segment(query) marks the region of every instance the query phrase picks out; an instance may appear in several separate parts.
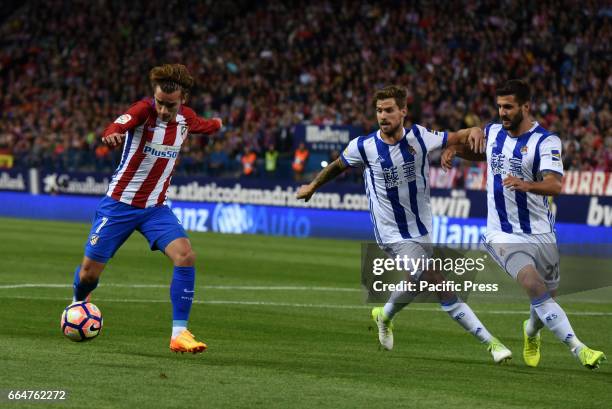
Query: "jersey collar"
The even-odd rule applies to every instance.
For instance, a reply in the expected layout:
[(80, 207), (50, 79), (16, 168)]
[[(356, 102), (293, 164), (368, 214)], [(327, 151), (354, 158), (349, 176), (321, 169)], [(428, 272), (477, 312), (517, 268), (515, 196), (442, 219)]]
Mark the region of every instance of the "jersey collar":
[(406, 128), (402, 128), (404, 129), (404, 133), (401, 139), (395, 143), (394, 144), (390, 144), (384, 141), (380, 135), (381, 131), (380, 128), (376, 133), (376, 138), (382, 142), (383, 143), (389, 146), (395, 146), (399, 144), (406, 136), (408, 133), (407, 129)]
[(524, 138), (529, 137), (534, 133), (539, 124), (537, 121), (534, 121), (532, 127), (526, 132), (516, 137), (515, 137), (511, 135), (504, 129), (504, 132), (510, 137), (514, 139), (520, 139)]

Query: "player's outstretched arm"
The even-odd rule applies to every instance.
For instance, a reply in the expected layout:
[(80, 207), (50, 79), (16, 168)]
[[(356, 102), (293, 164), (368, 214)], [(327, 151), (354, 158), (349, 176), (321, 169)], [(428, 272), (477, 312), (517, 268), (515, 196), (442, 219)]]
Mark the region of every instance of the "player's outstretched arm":
[(542, 180), (537, 182), (526, 181), (514, 176), (508, 176), (503, 181), (503, 186), (504, 186), (511, 190), (517, 190), (523, 192), (527, 192), (545, 196), (556, 196), (560, 194), (562, 189), (562, 175), (551, 171), (542, 171)]
[(222, 119), (217, 117), (207, 119), (200, 117), (195, 117), (193, 120), (188, 122), (190, 132), (196, 134), (211, 134), (221, 129), (223, 125)]
[(223, 122), (221, 118), (216, 117), (209, 119), (198, 116), (193, 109), (183, 105), (183, 109), (182, 113), (186, 120), (189, 130), (189, 134), (212, 134), (220, 130), (223, 126)]
[(317, 189), (329, 181), (332, 180), (343, 172), (348, 166), (339, 158), (338, 158), (318, 173), (316, 177), (309, 184), (300, 186), (296, 194), (297, 199), (303, 199), (308, 202)]
[(465, 145), (454, 145), (447, 148), (442, 152), (441, 159), (441, 165), (443, 169), (448, 170), (452, 169), (452, 163), (454, 158), (457, 157), (467, 160), (472, 161), (486, 161), (486, 153), (476, 153), (471, 150)]
[(125, 113), (121, 115), (112, 123), (108, 125), (104, 131), (102, 138), (102, 142), (113, 148), (122, 144), (126, 132), (142, 124), (146, 119), (147, 115), (148, 105), (143, 101), (138, 101), (129, 108)]
[(448, 132), (447, 147), (460, 145), (467, 146), (475, 153), (485, 153), (486, 139), (483, 130), (478, 127), (472, 127), (453, 132)]

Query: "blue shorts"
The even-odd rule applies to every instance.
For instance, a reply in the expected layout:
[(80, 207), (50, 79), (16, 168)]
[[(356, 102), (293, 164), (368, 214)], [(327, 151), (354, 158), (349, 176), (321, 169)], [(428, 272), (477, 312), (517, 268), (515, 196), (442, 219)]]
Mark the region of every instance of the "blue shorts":
[(97, 206), (90, 233), (85, 248), (85, 256), (97, 262), (105, 263), (114, 255), (117, 250), (136, 229), (148, 240), (151, 250), (159, 250), (164, 251), (167, 245), (177, 238), (187, 237), (185, 230), (169, 207), (165, 205), (142, 209), (118, 201), (106, 195)]

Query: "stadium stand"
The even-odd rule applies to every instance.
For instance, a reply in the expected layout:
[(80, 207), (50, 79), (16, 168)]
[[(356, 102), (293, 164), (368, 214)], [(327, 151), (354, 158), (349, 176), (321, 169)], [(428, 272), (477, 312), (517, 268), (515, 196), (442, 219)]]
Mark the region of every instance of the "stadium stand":
[(2, 90), (0, 109), (0, 166), (33, 167), (62, 170), (112, 171), (118, 154), (101, 147), (99, 137), (104, 126), (134, 101), (150, 94), (145, 74), (155, 64), (180, 61), (190, 68), (199, 85), (189, 103), (198, 113), (223, 117), (227, 127), (213, 138), (191, 138), (184, 146), (178, 173), (231, 176), (239, 174), (245, 145), (257, 152), (259, 175), (271, 176), (263, 170), (265, 151), (273, 144), (279, 152), (278, 167), (290, 169), (294, 148), (291, 131), (297, 123), (357, 125), (367, 130), (375, 128), (373, 111), (369, 102), (375, 89), (389, 83), (405, 84), (409, 89), (410, 119), (432, 128), (450, 129), (483, 124), (495, 118), (494, 89), (499, 82), (515, 76), (530, 80), (535, 98), (532, 111), (539, 122), (560, 135), (565, 145), (565, 169), (612, 171), (612, 125), (611, 25), (612, 7), (604, 1), (459, 1), (455, 2), (345, 1), (230, 1), (219, 7), (214, 1), (106, 1), (30, 1), (14, 9), (1, 8), (0, 86)]

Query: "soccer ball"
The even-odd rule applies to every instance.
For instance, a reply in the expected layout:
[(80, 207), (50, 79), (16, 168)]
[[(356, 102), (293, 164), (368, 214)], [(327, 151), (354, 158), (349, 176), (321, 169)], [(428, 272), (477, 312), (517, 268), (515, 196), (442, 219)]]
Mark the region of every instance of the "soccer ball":
[(65, 308), (62, 314), (61, 321), (61, 329), (64, 335), (69, 339), (76, 342), (90, 340), (96, 337), (101, 332), (103, 321), (101, 311), (94, 304), (87, 302), (76, 302)]

